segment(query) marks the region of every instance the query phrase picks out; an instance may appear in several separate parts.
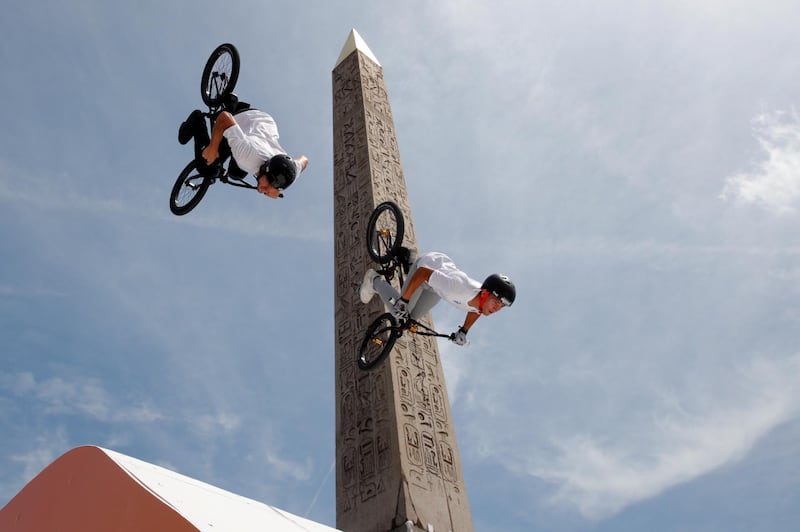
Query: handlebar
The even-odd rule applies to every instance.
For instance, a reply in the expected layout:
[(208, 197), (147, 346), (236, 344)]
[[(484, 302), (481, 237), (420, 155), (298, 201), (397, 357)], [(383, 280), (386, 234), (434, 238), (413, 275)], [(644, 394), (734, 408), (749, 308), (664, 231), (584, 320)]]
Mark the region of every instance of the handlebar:
[[(412, 332), (419, 335), (445, 338), (450, 341), (454, 341), (455, 335), (457, 333), (451, 333), (447, 334), (438, 332), (431, 328), (409, 317), (398, 325), (403, 329), (408, 329)], [(425, 329), (423, 330), (417, 330), (417, 328)]]

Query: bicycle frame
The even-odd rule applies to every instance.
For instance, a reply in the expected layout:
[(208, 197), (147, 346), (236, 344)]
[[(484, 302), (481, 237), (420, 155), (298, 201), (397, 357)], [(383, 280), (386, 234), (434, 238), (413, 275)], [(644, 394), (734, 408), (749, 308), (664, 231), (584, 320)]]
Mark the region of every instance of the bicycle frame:
[(416, 320), (409, 318), (397, 326), (401, 336), (403, 331), (407, 331), (422, 336), (428, 336), (452, 339), (453, 334), (446, 334), (440, 333)]
[(380, 275), (383, 276), (386, 281), (391, 284), (393, 279), (397, 278), (399, 284), (399, 288), (402, 289), (405, 279), (404, 279), (402, 263), (395, 253), (393, 254), (391, 260), (375, 271)]

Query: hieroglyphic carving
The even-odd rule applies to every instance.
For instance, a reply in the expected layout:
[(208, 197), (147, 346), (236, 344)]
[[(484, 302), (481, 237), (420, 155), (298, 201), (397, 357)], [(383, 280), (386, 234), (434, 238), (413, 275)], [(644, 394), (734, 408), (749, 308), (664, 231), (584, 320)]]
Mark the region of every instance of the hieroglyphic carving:
[(453, 451), (447, 441), (441, 440), (439, 442), (439, 446), (441, 470), (445, 478), (449, 481), (453, 482), (458, 478)]
[(404, 426), (406, 449), (410, 462), (415, 465), (421, 465), (423, 460), (420, 436), (418, 428), (408, 422)]
[(425, 465), (430, 473), (439, 473), (439, 463), (435, 441), (433, 435), (427, 432), (422, 433), (423, 454)]
[[(406, 221), (404, 245), (416, 249), (416, 238), (389, 101), (381, 68), (357, 50), (338, 64), (333, 73), (334, 169), (334, 225), (337, 436), (337, 527), (352, 531), (381, 529), (373, 521), (388, 518), (391, 523), (399, 489), (418, 515), (406, 517), (432, 524), (436, 530), (472, 530), (471, 518), (458, 462), (458, 455), (436, 340), (407, 333), (398, 340), (389, 358), (379, 367), (365, 373), (355, 366), (355, 354), (367, 325), (385, 309), (376, 297), (366, 306), (359, 301), (356, 288), (371, 262), (365, 247), (366, 223), (376, 204), (390, 199), (399, 205)], [(420, 321), (432, 327), (429, 315)]]

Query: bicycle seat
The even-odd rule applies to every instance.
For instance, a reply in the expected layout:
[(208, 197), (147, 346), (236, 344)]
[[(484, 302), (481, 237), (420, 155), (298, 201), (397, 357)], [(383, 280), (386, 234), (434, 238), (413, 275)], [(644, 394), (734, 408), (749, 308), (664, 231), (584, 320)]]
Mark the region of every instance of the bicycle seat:
[(222, 109), (231, 113), (235, 115), (242, 112), (252, 109), (249, 103), (239, 100), (238, 96), (234, 93), (227, 93), (223, 98)]
[(222, 103), (223, 108), (228, 111), (233, 113), (239, 101), (238, 97), (235, 93), (231, 92), (224, 95)]
[(412, 264), (411, 258), (411, 254), (410, 249), (404, 246), (400, 246), (396, 251), (396, 255), (402, 266), (404, 274), (408, 274), (409, 271)]

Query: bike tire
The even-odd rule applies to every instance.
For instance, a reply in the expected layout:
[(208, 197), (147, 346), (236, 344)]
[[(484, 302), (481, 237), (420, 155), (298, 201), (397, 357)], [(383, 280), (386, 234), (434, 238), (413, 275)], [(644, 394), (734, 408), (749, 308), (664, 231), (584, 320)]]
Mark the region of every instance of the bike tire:
[(172, 213), (178, 216), (185, 215), (196, 207), (202, 199), (211, 183), (211, 179), (200, 174), (197, 170), (197, 163), (193, 160), (187, 165), (179, 175), (172, 189), (170, 197), (170, 209)]
[(362, 370), (369, 370), (380, 364), (389, 354), (393, 348), (397, 339), (400, 335), (400, 331), (397, 325), (397, 320), (389, 313), (385, 313), (373, 321), (368, 328), (357, 355), (357, 365)]
[(220, 45), (212, 52), (205, 65), (201, 79), (201, 95), (205, 104), (211, 108), (215, 108), (221, 106), (225, 95), (231, 93), (234, 89), (238, 80), (240, 65), (240, 60), (238, 51), (233, 44), (226, 43)]
[(370, 216), (367, 226), (367, 247), (370, 257), (376, 262), (383, 264), (389, 262), (396, 254), (403, 241), (404, 233), (404, 218), (398, 205), (391, 201), (387, 201), (378, 205)]

